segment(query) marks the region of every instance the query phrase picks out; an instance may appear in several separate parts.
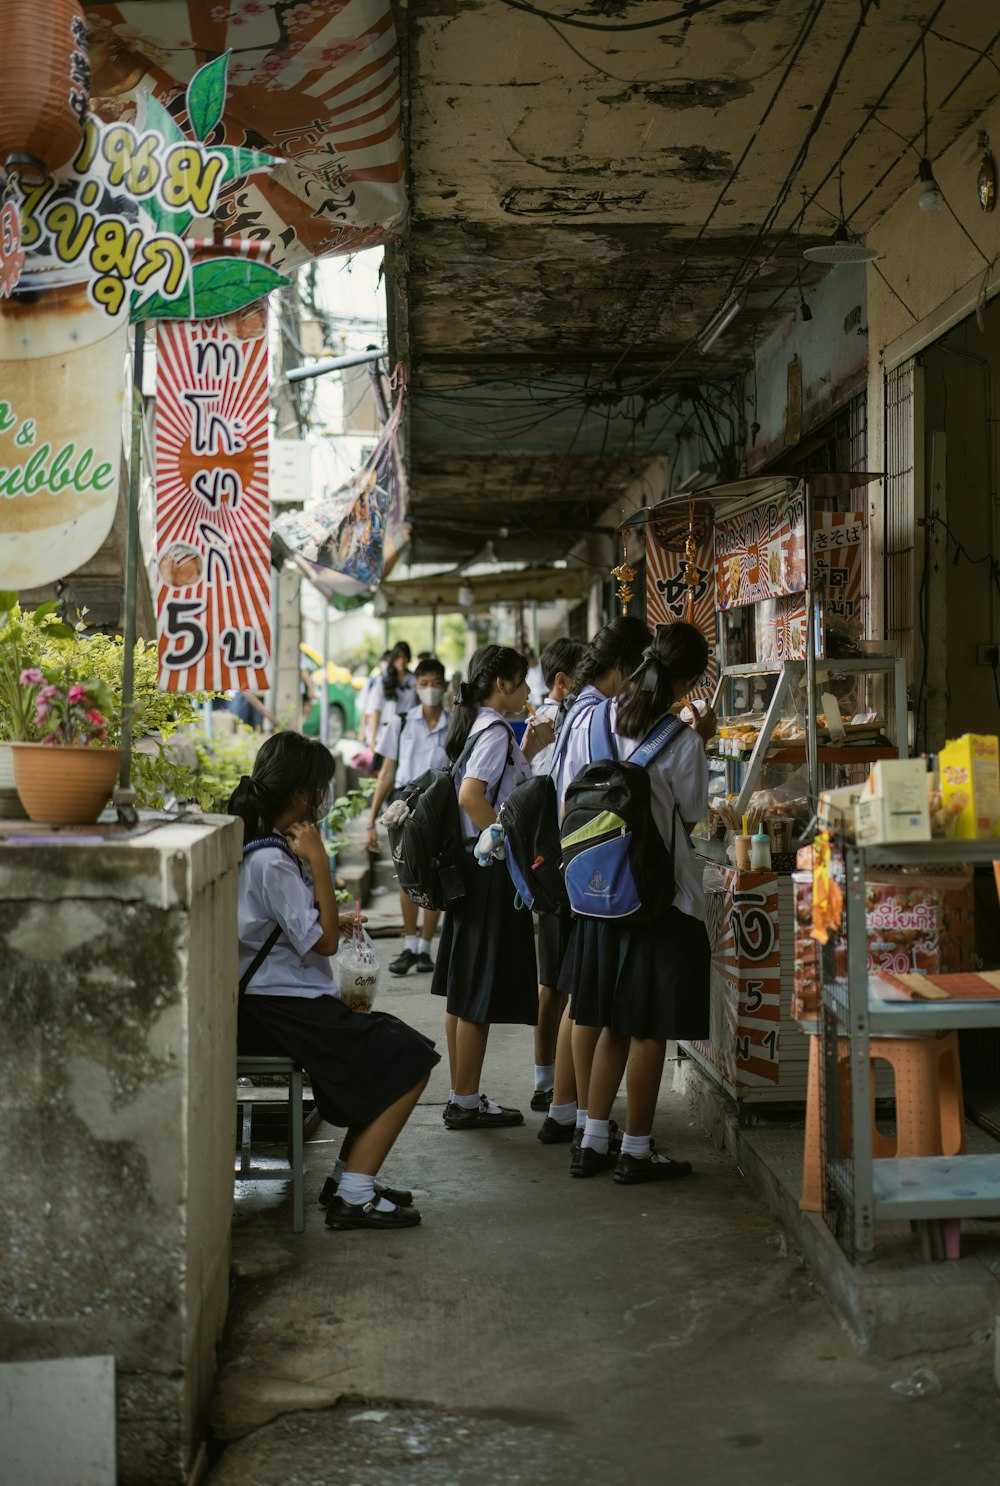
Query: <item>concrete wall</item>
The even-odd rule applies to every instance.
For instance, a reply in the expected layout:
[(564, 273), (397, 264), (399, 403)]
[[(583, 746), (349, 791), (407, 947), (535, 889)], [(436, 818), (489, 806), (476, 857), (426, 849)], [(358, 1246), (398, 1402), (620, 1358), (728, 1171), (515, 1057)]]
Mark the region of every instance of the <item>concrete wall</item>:
[(235, 821), (209, 818), (195, 825), (172, 824), (122, 844), (0, 845), (0, 1016), (5, 1031), (0, 1056), (1, 1157), (6, 1180), (0, 1219), (0, 1353), (7, 1361), (112, 1354), (116, 1362), (119, 1480), (126, 1486), (170, 1486), (187, 1481), (202, 1438), (227, 1303), (235, 1121), (236, 882), (242, 832)]
[[(866, 277), (864, 265), (845, 265), (827, 273), (817, 286), (805, 289), (804, 296), (814, 318), (803, 322), (798, 309), (755, 348), (755, 374), (747, 378), (746, 421), (751, 434), (747, 451), (748, 473), (755, 473), (799, 439), (788, 423), (788, 366), (796, 357), (799, 361), (802, 386), (801, 433), (803, 437), (827, 419), (865, 386), (868, 358)], [(760, 425), (756, 436), (751, 436), (754, 423)]]

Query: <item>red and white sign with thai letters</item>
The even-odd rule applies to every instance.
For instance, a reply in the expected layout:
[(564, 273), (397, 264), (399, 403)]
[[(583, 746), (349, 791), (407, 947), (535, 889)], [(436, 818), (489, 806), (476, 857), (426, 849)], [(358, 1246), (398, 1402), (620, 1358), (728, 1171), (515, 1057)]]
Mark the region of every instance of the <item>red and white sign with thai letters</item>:
[(157, 327), (156, 496), (157, 623), (160, 689), (179, 692), (266, 688), (271, 641), (270, 528), (268, 493), (268, 344), (266, 307), (261, 300), (241, 311), (206, 321), (161, 321)]

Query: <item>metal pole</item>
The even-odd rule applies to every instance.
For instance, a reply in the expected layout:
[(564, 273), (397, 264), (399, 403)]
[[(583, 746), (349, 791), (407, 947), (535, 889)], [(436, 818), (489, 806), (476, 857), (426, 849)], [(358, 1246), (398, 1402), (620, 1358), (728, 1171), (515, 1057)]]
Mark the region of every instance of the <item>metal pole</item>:
[(814, 514), (811, 488), (807, 480), (803, 485), (805, 538), (806, 659), (807, 713), (807, 776), (811, 808), (815, 811), (818, 805), (819, 779), (817, 749), (816, 647), (814, 568)]
[(329, 743), (329, 690), (328, 675), (329, 653), (329, 604), (324, 601), (322, 628), (320, 695), (320, 737), (325, 745)]
[(435, 656), (437, 651), (438, 629), (438, 607), (435, 603), (432, 609), (432, 621), (431, 649)]
[(136, 641), (137, 576), (139, 549), (139, 503), (143, 422), (143, 373), (145, 322), (139, 321), (134, 328), (132, 387), (132, 438), (129, 471), (124, 599), (124, 647), (123, 651), (121, 751), (119, 785), (124, 791), (131, 788), (132, 713), (134, 698), (134, 652)]

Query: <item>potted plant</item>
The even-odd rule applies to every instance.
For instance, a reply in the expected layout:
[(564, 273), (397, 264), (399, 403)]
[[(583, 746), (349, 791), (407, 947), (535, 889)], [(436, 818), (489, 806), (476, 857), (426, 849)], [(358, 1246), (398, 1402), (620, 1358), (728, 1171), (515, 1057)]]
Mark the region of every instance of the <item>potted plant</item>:
[(0, 592), (0, 818), (14, 819), (23, 818), (24, 812), (14, 781), (13, 742), (39, 741), (42, 732), (34, 725), (35, 707), (30, 693), (20, 681), (21, 674), (28, 668), (39, 665), (50, 642), (72, 639), (74, 631), (58, 617), (56, 603), (45, 603), (31, 612), (22, 611), (15, 592)]
[(19, 674), (19, 685), (33, 712), (31, 724), (41, 736), (41, 742), (13, 742), (15, 782), (29, 819), (57, 824), (94, 823), (110, 796), (118, 771), (121, 749), (105, 746), (112, 699), (110, 689), (104, 681), (74, 681), (68, 664), (63, 669), (28, 667)]

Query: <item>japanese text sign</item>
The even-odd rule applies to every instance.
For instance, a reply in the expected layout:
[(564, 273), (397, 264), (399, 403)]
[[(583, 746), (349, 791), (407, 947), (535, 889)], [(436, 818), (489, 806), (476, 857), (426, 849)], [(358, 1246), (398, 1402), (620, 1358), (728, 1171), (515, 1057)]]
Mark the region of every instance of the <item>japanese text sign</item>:
[(197, 322), (162, 322), (158, 330), (158, 395), (156, 421), (156, 506), (157, 622), (160, 688), (167, 691), (265, 689), (270, 648), (270, 540), (268, 490), (268, 352), (266, 307), (262, 301), (230, 316)]

